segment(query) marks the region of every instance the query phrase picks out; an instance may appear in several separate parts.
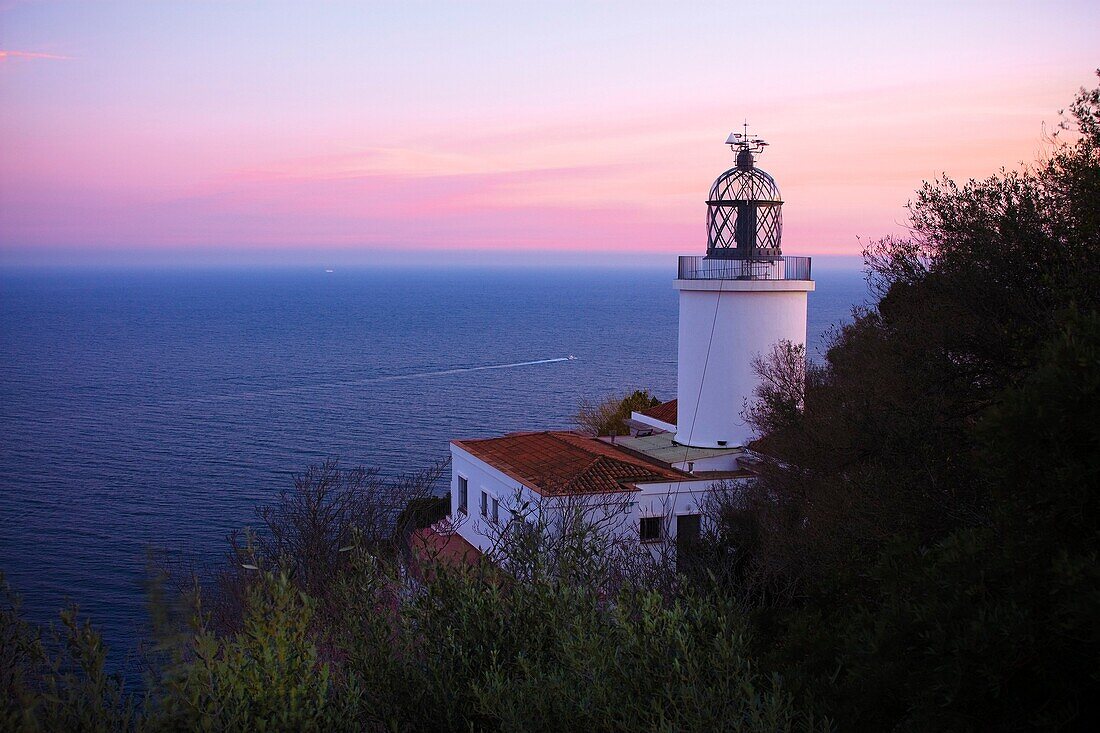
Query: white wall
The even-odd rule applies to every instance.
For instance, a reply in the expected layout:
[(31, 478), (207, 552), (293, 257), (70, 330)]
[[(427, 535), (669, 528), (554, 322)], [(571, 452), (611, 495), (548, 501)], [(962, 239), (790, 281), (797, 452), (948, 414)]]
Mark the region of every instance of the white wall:
[[(482, 552), (491, 550), (495, 528), (490, 524), (492, 509), (491, 502), (494, 497), (500, 502), (500, 521), (505, 524), (510, 520), (517, 496), (522, 501), (535, 501), (538, 495), (519, 482), (496, 469), (456, 445), (451, 444), (452, 469), (451, 486), (451, 518), (461, 536)], [(459, 510), (459, 477), (467, 478), (468, 485), (468, 513), (464, 515)], [(481, 494), (484, 490), (489, 496), (489, 519), (481, 516)]]
[(745, 405), (752, 400), (758, 379), (752, 368), (752, 361), (757, 355), (770, 353), (774, 345), (784, 338), (796, 344), (805, 344), (807, 323), (807, 293), (815, 288), (812, 281), (676, 280), (676, 286), (680, 291), (678, 367), (678, 422), (677, 443), (699, 447), (733, 447), (747, 444), (754, 436), (742, 416)]
[[(667, 518), (666, 529), (669, 539), (676, 539), (676, 516), (688, 514), (702, 514), (705, 509), (706, 496), (713, 491), (715, 481), (707, 479), (689, 481), (675, 481), (639, 485), (641, 490), (636, 496), (637, 505), (634, 512), (633, 523), (634, 531), (637, 532), (638, 521), (641, 517), (662, 516)], [(752, 479), (734, 479), (735, 484), (743, 485)]]

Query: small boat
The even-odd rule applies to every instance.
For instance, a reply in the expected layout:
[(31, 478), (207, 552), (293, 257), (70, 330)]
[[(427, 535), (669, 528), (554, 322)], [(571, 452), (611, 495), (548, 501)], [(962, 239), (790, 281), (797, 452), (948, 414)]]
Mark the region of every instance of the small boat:
[(569, 360), (576, 360), (577, 356), (571, 354), (567, 356), (568, 361)]

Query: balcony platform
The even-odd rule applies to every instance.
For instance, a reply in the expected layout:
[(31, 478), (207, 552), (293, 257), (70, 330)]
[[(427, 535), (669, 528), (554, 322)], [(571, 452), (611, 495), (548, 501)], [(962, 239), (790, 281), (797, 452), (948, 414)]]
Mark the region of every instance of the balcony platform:
[(775, 256), (750, 259), (715, 258), (704, 256), (680, 256), (678, 263), (678, 280), (757, 281), (801, 281), (812, 283), (811, 272), (811, 257)]

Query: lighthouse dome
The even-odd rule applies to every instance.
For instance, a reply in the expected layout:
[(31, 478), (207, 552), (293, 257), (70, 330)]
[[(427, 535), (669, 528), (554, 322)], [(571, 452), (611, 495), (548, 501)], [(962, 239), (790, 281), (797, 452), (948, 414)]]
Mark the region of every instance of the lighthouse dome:
[(755, 167), (752, 150), (742, 147), (738, 152), (736, 165), (719, 176), (712, 185), (707, 199), (708, 257), (728, 259), (749, 259), (773, 257), (781, 254), (780, 247), (782, 227), (781, 207), (783, 202), (776, 182), (767, 172)]

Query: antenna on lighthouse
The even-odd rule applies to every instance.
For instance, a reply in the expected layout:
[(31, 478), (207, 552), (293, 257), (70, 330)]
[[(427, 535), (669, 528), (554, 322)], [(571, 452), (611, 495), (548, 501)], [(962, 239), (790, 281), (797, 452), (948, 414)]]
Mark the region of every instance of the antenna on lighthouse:
[(757, 136), (749, 136), (747, 119), (744, 124), (742, 133), (730, 133), (725, 142), (736, 153), (743, 151), (747, 151), (753, 154), (760, 154), (768, 144), (765, 140)]

